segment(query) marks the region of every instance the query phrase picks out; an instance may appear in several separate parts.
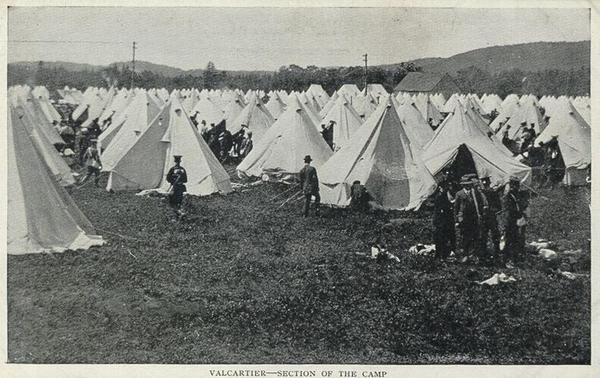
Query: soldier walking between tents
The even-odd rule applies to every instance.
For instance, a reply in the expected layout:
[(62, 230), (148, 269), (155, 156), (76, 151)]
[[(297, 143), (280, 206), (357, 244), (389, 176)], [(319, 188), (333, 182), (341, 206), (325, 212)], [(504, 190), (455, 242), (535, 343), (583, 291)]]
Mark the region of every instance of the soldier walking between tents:
[(436, 258), (441, 259), (445, 259), (449, 257), (451, 252), (456, 249), (455, 223), (453, 209), (453, 199), (448, 189), (448, 181), (444, 180), (438, 184), (438, 188), (434, 196), (433, 224), (434, 230), (434, 241)]
[(460, 232), (464, 259), (473, 254), (477, 256), (481, 256), (482, 250), (482, 237), (481, 233), (482, 229), (484, 212), (487, 211), (487, 202), (481, 192), (473, 187), (475, 183), (473, 179), (468, 175), (464, 175), (461, 179), (460, 183), (463, 188), (456, 194), (455, 210), (456, 226)]
[(303, 213), (303, 217), (307, 217), (309, 214), (309, 210), (312, 197), (315, 196), (315, 213), (318, 217), (320, 211), (319, 207), (320, 203), (319, 184), (316, 168), (310, 165), (312, 159), (310, 155), (306, 155), (304, 159), (305, 165), (301, 170), (299, 174), (300, 178), (300, 186), (305, 198)]
[(168, 172), (166, 179), (172, 185), (168, 196), (169, 204), (175, 213), (176, 219), (180, 219), (183, 214), (181, 208), (183, 200), (183, 196), (186, 189), (185, 183), (187, 182), (187, 171), (180, 165), (182, 156), (180, 155), (174, 155), (174, 160), (175, 164)]
[(100, 171), (102, 167), (99, 154), (97, 147), (97, 140), (95, 139), (90, 140), (91, 144), (86, 150), (83, 156), (83, 158), (87, 167), (87, 172), (83, 179), (79, 183), (80, 186), (84, 184), (90, 177), (92, 175), (96, 176), (94, 182), (97, 188), (100, 176)]

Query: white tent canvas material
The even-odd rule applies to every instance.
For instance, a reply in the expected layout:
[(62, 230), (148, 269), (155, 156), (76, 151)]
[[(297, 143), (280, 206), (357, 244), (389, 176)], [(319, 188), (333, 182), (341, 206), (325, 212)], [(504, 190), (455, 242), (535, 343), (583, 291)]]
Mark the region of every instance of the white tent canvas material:
[(260, 177), (263, 173), (284, 174), (298, 174), (304, 165), (303, 159), (305, 155), (311, 155), (314, 166), (318, 167), (328, 160), (332, 153), (330, 148), (317, 130), (316, 126), (295, 96), (291, 96), (287, 109), (273, 125), (267, 130), (262, 139), (257, 142), (253, 149), (237, 168), (238, 172), (248, 176), (255, 176)]
[(92, 225), (78, 208), (65, 190), (57, 184), (50, 174), (27, 134), (26, 126), (21, 124), (24, 118), (9, 108), (7, 131), (8, 135), (8, 194), (8, 213), (10, 217), (8, 224), (8, 254), (19, 254), (49, 252), (62, 252), (66, 250), (85, 249), (95, 245), (103, 245), (102, 237), (96, 236)]
[(250, 99), (248, 104), (232, 122), (227, 124), (227, 128), (233, 135), (241, 130), (242, 125), (246, 125), (251, 132), (252, 130), (254, 140), (259, 141), (275, 120), (260, 99), (256, 96), (252, 96)]
[(327, 125), (332, 121), (334, 122), (333, 131), (333, 142), (336, 149), (341, 147), (346, 144), (355, 131), (360, 127), (363, 121), (346, 98), (344, 96), (340, 96), (336, 102), (321, 122)]
[(355, 180), (360, 181), (377, 203), (386, 209), (416, 209), (434, 192), (436, 186), (435, 181), (421, 160), (418, 149), (413, 148), (401, 122), (394, 104), (390, 99), (380, 105), (371, 116), (359, 129), (342, 149), (337, 152), (320, 170), (321, 196), (323, 203), (344, 207), (350, 204), (350, 188)]
[(197, 195), (209, 195), (218, 192), (224, 194), (232, 191), (229, 176), (207, 145), (186, 114), (177, 98), (171, 100), (145, 131), (114, 165), (110, 172), (107, 189), (116, 191), (156, 189), (165, 192), (169, 190), (170, 185), (166, 180), (166, 175), (173, 163), (173, 155), (182, 155), (182, 165), (187, 171), (188, 181), (186, 185), (188, 194)]
[(531, 169), (510, 156), (497, 145), (476, 123), (466, 108), (458, 104), (454, 110), (437, 129), (432, 139), (424, 148), (423, 159), (430, 172), (435, 176), (443, 172), (443, 170), (454, 162), (458, 154), (460, 146), (464, 145), (471, 154), (477, 173), (479, 177), (490, 177), (492, 185), (506, 184), (511, 176), (518, 177), (522, 183), (529, 184), (531, 180)]

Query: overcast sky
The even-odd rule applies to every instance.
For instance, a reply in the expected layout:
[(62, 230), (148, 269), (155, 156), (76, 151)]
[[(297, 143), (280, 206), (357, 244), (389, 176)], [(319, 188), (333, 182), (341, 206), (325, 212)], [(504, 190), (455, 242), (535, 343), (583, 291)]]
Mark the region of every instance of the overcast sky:
[(110, 8), (45, 7), (35, 8), (9, 8), (9, 41), (48, 41), (31, 43), (9, 42), (8, 61), (68, 61), (103, 65), (116, 61), (131, 60), (131, 41), (139, 43), (136, 59), (188, 69), (205, 67), (211, 59), (218, 69), (241, 70), (273, 70), (288, 64), (327, 66), (361, 65), (364, 52), (369, 53), (369, 65), (396, 63), (421, 57), (445, 57), (481, 47), (539, 41), (577, 41), (590, 39), (589, 11), (585, 9), (514, 9), (401, 8)]

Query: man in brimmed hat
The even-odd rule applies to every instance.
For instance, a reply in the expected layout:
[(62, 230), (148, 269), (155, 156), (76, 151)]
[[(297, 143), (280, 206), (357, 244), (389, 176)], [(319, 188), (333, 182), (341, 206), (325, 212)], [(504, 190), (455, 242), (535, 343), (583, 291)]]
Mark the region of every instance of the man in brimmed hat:
[(95, 176), (94, 184), (97, 188), (100, 176), (100, 171), (102, 167), (100, 159), (99, 152), (97, 148), (97, 139), (91, 139), (89, 147), (86, 150), (83, 156), (83, 158), (87, 167), (87, 173), (79, 183), (79, 185), (83, 185), (87, 181), (91, 175)]
[(497, 214), (501, 212), (501, 200), (500, 189), (494, 188), (491, 187), (491, 181), (489, 176), (487, 176), (480, 179), (482, 186), (481, 190), (487, 201), (488, 205), (488, 211), (484, 214), (484, 218), (482, 234), (483, 238), (483, 247), (487, 245), (488, 234), (489, 235), (493, 245), (493, 257), (497, 258), (499, 253), (500, 233), (498, 227)]
[(185, 183), (187, 182), (187, 174), (185, 169), (180, 165), (182, 157), (181, 155), (174, 155), (174, 166), (169, 169), (166, 179), (171, 185), (168, 198), (169, 204), (173, 210), (178, 220), (183, 214), (181, 208), (183, 200), (183, 196), (186, 189)]
[(523, 256), (525, 238), (524, 237), (526, 221), (525, 215), (526, 203), (522, 200), (520, 192), (520, 181), (517, 177), (511, 176), (508, 183), (509, 189), (503, 197), (502, 202), (502, 219), (503, 237), (505, 242), (504, 251), (504, 256), (507, 263), (512, 260), (512, 262), (517, 262), (521, 260)]
[(460, 183), (462, 189), (456, 193), (455, 208), (456, 227), (460, 230), (463, 253), (467, 258), (470, 254), (480, 255), (483, 251), (481, 240), (482, 240), (481, 234), (484, 216), (488, 206), (485, 197), (480, 191), (475, 189), (474, 185), (477, 181), (470, 175), (464, 175), (461, 179)]
[(320, 194), (319, 193), (319, 183), (316, 168), (310, 165), (312, 159), (310, 155), (306, 155), (304, 158), (305, 166), (301, 170), (299, 174), (300, 178), (300, 187), (304, 194), (305, 198), (305, 202), (303, 212), (304, 217), (308, 216), (311, 200), (314, 195), (315, 199), (315, 211), (316, 215), (319, 215)]
[(432, 221), (434, 229), (435, 256), (439, 259), (445, 259), (450, 257), (450, 253), (456, 249), (456, 243), (455, 224), (453, 208), (454, 199), (450, 193), (449, 188), (449, 180), (445, 176), (438, 184), (438, 188), (434, 194), (433, 201), (434, 205)]

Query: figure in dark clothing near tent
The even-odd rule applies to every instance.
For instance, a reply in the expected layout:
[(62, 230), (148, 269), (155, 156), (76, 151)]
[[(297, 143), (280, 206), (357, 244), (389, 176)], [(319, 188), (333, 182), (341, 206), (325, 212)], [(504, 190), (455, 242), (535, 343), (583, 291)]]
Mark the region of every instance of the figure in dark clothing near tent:
[(330, 125), (322, 125), (322, 129), (321, 134), (325, 141), (333, 151), (334, 148), (333, 143), (333, 133), (335, 122), (336, 121), (331, 120), (329, 124)]
[(369, 201), (372, 199), (366, 188), (359, 180), (355, 180), (350, 189), (351, 194), (350, 207), (351, 209), (356, 211), (365, 212), (369, 210)]
[(241, 127), (239, 131), (232, 135), (233, 147), (233, 152), (236, 156), (240, 156), (240, 152), (243, 141), (245, 139), (247, 131), (249, 131), (246, 125), (242, 124)]
[(493, 259), (497, 259), (499, 257), (500, 233), (498, 226), (497, 216), (502, 210), (500, 189), (492, 188), (490, 177), (485, 177), (481, 179), (482, 186), (481, 190), (486, 199), (488, 206), (488, 208), (484, 215), (482, 232), (483, 242), (483, 246), (486, 247), (488, 238), (489, 237), (493, 245), (492, 255)]
[(231, 132), (227, 130), (225, 124), (225, 119), (217, 125), (218, 135), (219, 154), (218, 156), (221, 162), (224, 162), (229, 156), (229, 154), (233, 146), (233, 138)]
[(503, 238), (505, 243), (504, 250), (504, 256), (507, 264), (520, 262), (523, 258), (525, 239), (525, 228), (527, 223), (526, 214), (527, 204), (520, 192), (520, 183), (519, 179), (515, 177), (511, 177), (509, 183), (509, 188), (507, 192), (503, 197), (502, 202), (502, 220)]
[(181, 218), (184, 214), (182, 207), (183, 197), (186, 190), (185, 182), (187, 184), (187, 171), (180, 165), (182, 157), (181, 155), (174, 155), (175, 166), (171, 167), (167, 174), (166, 179), (171, 185), (168, 197), (169, 204), (175, 214), (177, 220)]
[(95, 118), (92, 122), (88, 129), (89, 129), (89, 134), (90, 138), (95, 139), (100, 135), (101, 131), (100, 125), (98, 123), (99, 119), (97, 118)]
[(455, 210), (456, 226), (460, 231), (462, 247), (464, 258), (473, 255), (481, 257), (483, 252), (481, 232), (483, 228), (483, 224), (484, 214), (488, 207), (486, 199), (480, 191), (474, 188), (475, 183), (471, 175), (464, 175), (460, 182), (462, 189), (456, 193)]
[(97, 141), (96, 139), (90, 140), (90, 146), (86, 150), (83, 157), (87, 168), (87, 173), (79, 183), (80, 187), (93, 175), (95, 176), (94, 183), (97, 188), (98, 186), (100, 176), (100, 172), (102, 167), (99, 152), (96, 145)]
[(514, 148), (515, 148), (512, 140), (510, 139), (508, 135), (509, 133), (510, 125), (507, 125), (502, 137), (502, 143), (510, 152), (514, 154)]
[(242, 159), (246, 157), (251, 151), (253, 147), (252, 132), (253, 131), (247, 130), (245, 136), (242, 140), (239, 147), (238, 156)]
[(435, 252), (436, 259), (444, 259), (450, 257), (450, 253), (456, 249), (455, 219), (454, 218), (453, 205), (454, 199), (451, 194), (448, 186), (449, 182), (446, 179), (438, 184), (438, 188), (434, 194), (433, 202), (434, 206), (433, 213), (433, 220)]
[(565, 165), (559, 147), (557, 138), (555, 136), (551, 141), (546, 144), (545, 148), (546, 152), (545, 153), (543, 170), (546, 178), (542, 187), (546, 188), (549, 186), (552, 190), (558, 184), (560, 183), (564, 176), (565, 172)]
[(84, 156), (90, 143), (89, 140), (90, 140), (88, 130), (87, 128), (81, 128), (78, 134), (77, 141), (77, 147), (79, 155), (79, 163), (82, 167), (84, 163)]
[(306, 155), (304, 159), (305, 165), (301, 170), (299, 174), (300, 180), (300, 186), (305, 198), (303, 212), (304, 218), (309, 215), (310, 204), (313, 196), (315, 199), (315, 213), (318, 217), (320, 213), (319, 204), (320, 206), (319, 182), (316, 168), (310, 165), (312, 159), (310, 155)]

